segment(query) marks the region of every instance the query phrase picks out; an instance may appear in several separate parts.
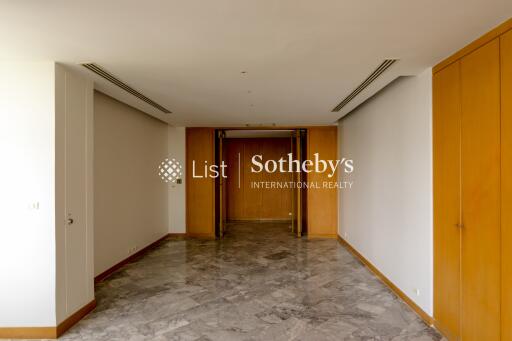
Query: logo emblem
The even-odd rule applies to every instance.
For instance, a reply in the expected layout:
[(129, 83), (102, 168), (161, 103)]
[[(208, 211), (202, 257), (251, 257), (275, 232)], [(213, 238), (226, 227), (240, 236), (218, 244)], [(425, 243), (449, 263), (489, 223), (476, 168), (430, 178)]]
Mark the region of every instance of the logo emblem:
[(161, 162), (158, 168), (159, 170), (158, 174), (166, 183), (170, 182), (175, 183), (182, 178), (182, 166), (179, 161), (174, 158), (167, 158)]

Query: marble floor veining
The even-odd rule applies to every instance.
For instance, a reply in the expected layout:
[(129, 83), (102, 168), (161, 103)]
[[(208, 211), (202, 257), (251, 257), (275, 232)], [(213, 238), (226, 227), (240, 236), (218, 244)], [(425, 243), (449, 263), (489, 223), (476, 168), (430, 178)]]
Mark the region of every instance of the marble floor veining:
[(290, 233), (288, 223), (230, 223), (225, 239), (216, 241), (194, 240), (168, 240), (139, 260), (124, 267), (96, 287), (97, 308), (60, 339), (65, 340), (223, 340), (440, 340), (442, 336), (429, 327), (355, 258), (335, 240), (312, 240), (296, 238)]

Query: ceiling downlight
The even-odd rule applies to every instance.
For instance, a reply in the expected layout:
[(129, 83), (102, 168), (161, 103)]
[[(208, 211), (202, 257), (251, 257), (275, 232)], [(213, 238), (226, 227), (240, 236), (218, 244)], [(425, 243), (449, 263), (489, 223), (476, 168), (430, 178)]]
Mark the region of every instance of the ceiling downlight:
[(338, 112), (345, 106), (360, 93), (365, 89), (383, 73), (392, 65), (399, 59), (387, 59), (382, 63), (354, 90), (345, 98), (334, 108), (333, 107), (332, 112)]
[(82, 63), (81, 65), (91, 71), (122, 89), (136, 97), (155, 108), (162, 112), (170, 115), (171, 111), (160, 105), (123, 82), (113, 75), (98, 65), (94, 63)]

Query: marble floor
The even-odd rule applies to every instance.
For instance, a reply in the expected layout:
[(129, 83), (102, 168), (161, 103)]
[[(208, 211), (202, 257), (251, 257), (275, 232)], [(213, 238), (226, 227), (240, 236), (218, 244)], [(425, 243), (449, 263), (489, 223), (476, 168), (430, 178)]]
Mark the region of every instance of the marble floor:
[(168, 240), (136, 262), (129, 264), (96, 287), (98, 306), (93, 312), (63, 336), (60, 340), (224, 340), (441, 340), (440, 335), (429, 327), (355, 258), (335, 240), (316, 240), (298, 239), (291, 235), (288, 224), (266, 223), (231, 223), (224, 241)]

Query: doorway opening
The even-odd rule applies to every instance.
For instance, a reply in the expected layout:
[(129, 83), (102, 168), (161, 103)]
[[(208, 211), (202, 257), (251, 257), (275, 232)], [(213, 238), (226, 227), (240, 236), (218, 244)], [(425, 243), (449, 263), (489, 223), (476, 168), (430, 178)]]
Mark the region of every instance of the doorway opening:
[(288, 230), (290, 235), (300, 237), (307, 234), (307, 195), (301, 185), (306, 179), (306, 174), (298, 167), (307, 156), (307, 131), (302, 129), (218, 129), (215, 133), (215, 163), (219, 165), (226, 164), (224, 177), (217, 177), (215, 185), (215, 233), (217, 238), (221, 238), (230, 233), (230, 229), (238, 229), (247, 235), (248, 229), (255, 233), (267, 233), (274, 228), (282, 234), (284, 230)]

